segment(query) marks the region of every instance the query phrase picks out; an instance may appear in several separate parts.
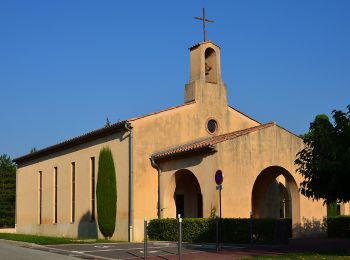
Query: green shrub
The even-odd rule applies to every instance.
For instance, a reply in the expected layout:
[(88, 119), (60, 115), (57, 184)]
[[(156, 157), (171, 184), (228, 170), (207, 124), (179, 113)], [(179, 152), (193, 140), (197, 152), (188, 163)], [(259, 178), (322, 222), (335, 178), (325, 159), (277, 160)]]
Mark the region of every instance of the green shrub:
[(0, 228), (11, 228), (15, 227), (15, 219), (11, 217), (7, 217), (9, 218), (0, 218)]
[(116, 175), (115, 171), (114, 162), (111, 150), (108, 148), (103, 148), (100, 152), (99, 156), (98, 169), (98, 175), (96, 193), (97, 203), (97, 207), (98, 225), (101, 232), (106, 238), (111, 237), (113, 234), (115, 229), (116, 215), (117, 200), (116, 181)]
[(334, 217), (338, 215), (337, 212), (337, 203), (335, 202), (329, 202), (331, 203), (327, 203), (327, 217)]
[(335, 217), (328, 217), (327, 220), (327, 227), (328, 237), (344, 237), (342, 238), (350, 237), (350, 216), (337, 216)]
[[(285, 243), (291, 235), (291, 220), (261, 219), (253, 219), (253, 237), (256, 243)], [(212, 218), (207, 219), (201, 218), (183, 218), (183, 241), (188, 242), (215, 242), (216, 238), (216, 220)], [(250, 243), (250, 219), (228, 218), (223, 218), (219, 227), (221, 231), (220, 240), (221, 242), (230, 243)], [(177, 241), (178, 239), (178, 221), (175, 219), (155, 219), (150, 221), (148, 228), (148, 232), (149, 238), (154, 240)]]

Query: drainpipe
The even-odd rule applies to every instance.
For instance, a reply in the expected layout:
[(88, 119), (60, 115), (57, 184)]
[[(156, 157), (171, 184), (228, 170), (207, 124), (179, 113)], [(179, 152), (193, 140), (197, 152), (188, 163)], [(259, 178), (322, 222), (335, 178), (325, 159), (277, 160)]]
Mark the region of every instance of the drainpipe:
[(18, 166), (16, 163), (16, 175), (15, 173), (16, 179), (16, 187), (15, 202), (15, 231), (16, 233), (17, 225), (17, 214), (18, 198)]
[(160, 187), (160, 182), (161, 170), (159, 166), (155, 161), (153, 157), (151, 157), (151, 163), (153, 167), (157, 169), (158, 173), (158, 207), (157, 211), (158, 219), (162, 218), (161, 217), (162, 206), (161, 204)]
[(128, 198), (129, 196), (128, 205), (128, 242), (133, 242), (133, 167), (132, 158), (133, 160), (132, 153), (132, 128), (129, 122), (125, 122), (125, 127), (129, 133), (129, 173), (128, 192)]

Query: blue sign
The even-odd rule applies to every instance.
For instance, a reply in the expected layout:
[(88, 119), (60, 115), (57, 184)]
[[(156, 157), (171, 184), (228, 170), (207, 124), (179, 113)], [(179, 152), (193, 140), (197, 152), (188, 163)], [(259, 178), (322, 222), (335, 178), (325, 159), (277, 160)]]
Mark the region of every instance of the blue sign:
[(223, 174), (221, 170), (217, 170), (215, 174), (215, 181), (217, 185), (221, 185), (223, 182), (224, 175)]

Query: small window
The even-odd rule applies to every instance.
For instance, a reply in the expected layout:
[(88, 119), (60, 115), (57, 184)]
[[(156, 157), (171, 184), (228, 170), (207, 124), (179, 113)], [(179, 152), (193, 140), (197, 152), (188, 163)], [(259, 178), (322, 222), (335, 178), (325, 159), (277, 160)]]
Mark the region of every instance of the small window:
[(75, 219), (75, 162), (72, 162), (71, 165), (71, 223), (74, 223)]
[(42, 224), (42, 171), (39, 171), (38, 180), (38, 224)]
[(57, 167), (54, 167), (53, 185), (54, 189), (53, 196), (54, 196), (53, 201), (54, 207), (53, 212), (54, 210), (53, 215), (53, 223), (56, 224), (57, 224)]
[(217, 121), (213, 119), (209, 119), (211, 120), (208, 120), (207, 125), (207, 130), (210, 131), (208, 132), (212, 134), (216, 132), (218, 127)]
[(90, 159), (90, 168), (91, 174), (90, 172), (91, 182), (91, 190), (90, 188), (91, 194), (90, 193), (91, 203), (91, 213), (90, 220), (91, 222), (95, 221), (95, 159), (96, 158), (92, 157)]

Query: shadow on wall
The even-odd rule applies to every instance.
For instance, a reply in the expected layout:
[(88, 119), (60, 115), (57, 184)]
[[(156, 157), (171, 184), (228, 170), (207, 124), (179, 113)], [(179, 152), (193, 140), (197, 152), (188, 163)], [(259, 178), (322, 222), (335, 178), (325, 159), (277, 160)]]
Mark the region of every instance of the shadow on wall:
[(93, 238), (97, 239), (98, 235), (96, 219), (92, 220), (90, 211), (88, 211), (82, 216), (79, 222), (78, 229), (78, 238)]
[(296, 237), (301, 238), (311, 238), (326, 237), (327, 235), (327, 231), (326, 220), (324, 219), (322, 220), (313, 218), (312, 220), (304, 218), (303, 217), (302, 223), (298, 224), (293, 227), (293, 233)]

